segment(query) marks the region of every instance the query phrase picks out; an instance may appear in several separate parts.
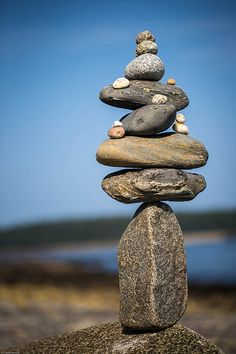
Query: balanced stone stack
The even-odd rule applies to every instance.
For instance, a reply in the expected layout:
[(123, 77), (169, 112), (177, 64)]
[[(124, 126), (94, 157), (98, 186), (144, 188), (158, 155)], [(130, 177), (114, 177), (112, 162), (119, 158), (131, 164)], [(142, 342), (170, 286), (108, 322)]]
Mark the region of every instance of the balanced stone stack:
[[(126, 68), (124, 78), (119, 78), (110, 86), (103, 89), (100, 95), (101, 100), (108, 104), (119, 107), (133, 109), (134, 111), (117, 121), (108, 132), (110, 139), (102, 143), (97, 152), (97, 160), (104, 165), (130, 167), (109, 175), (102, 181), (102, 187), (109, 196), (123, 203), (132, 203), (143, 202), (121, 238), (118, 255), (120, 292), (120, 322), (104, 324), (84, 329), (79, 331), (32, 342), (22, 346), (5, 350), (4, 352), (16, 352), (20, 354), (60, 354), (64, 353), (103, 354), (139, 354), (143, 353), (168, 354), (224, 354), (221, 350), (207, 339), (188, 328), (176, 323), (184, 313), (187, 302), (187, 287), (186, 264), (181, 228), (171, 208), (161, 201), (184, 201), (192, 199), (205, 188), (205, 181), (202, 176), (181, 171), (202, 166), (206, 163), (208, 156), (206, 149), (200, 142), (188, 136), (188, 131), (183, 114), (175, 113), (188, 105), (188, 99), (185, 93), (175, 85), (175, 79), (169, 79), (167, 84), (159, 83), (164, 73), (164, 66), (157, 54), (155, 39), (150, 32), (146, 31), (139, 34), (137, 38), (137, 56)], [(174, 133), (161, 133), (173, 125)]]
[[(118, 107), (134, 110), (114, 123), (112, 128), (108, 132), (110, 139), (103, 142), (97, 152), (97, 161), (105, 165), (129, 168), (107, 175), (102, 182), (102, 188), (111, 197), (123, 203), (143, 203), (137, 210), (132, 220), (122, 236), (119, 246), (118, 255), (120, 298), (120, 322), (124, 330), (135, 331), (154, 331), (173, 326), (181, 317), (186, 309), (187, 301), (187, 285), (186, 262), (182, 232), (178, 221), (171, 208), (161, 201), (186, 201), (195, 198), (197, 194), (204, 190), (206, 185), (204, 177), (200, 175), (183, 171), (183, 169), (199, 168), (207, 163), (208, 154), (203, 144), (188, 135), (189, 131), (185, 123), (185, 118), (183, 114), (177, 112), (185, 108), (189, 102), (187, 95), (175, 84), (175, 79), (169, 79), (166, 84), (158, 82), (162, 79), (165, 70), (161, 59), (156, 55), (158, 50), (154, 36), (148, 31), (139, 33), (136, 40), (137, 46), (136, 52), (137, 57), (128, 64), (125, 70), (125, 77), (115, 80), (113, 85), (104, 88), (100, 94), (100, 99), (107, 104)], [(174, 132), (162, 133), (173, 125)]]

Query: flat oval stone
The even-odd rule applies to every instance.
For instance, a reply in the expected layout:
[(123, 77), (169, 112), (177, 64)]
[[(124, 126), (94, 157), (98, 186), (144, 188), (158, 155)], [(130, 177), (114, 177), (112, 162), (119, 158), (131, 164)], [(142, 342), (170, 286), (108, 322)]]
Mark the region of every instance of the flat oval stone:
[(112, 85), (114, 89), (126, 88), (129, 87), (130, 83), (128, 79), (123, 77), (116, 79), (113, 83)]
[(153, 202), (158, 201), (184, 201), (191, 200), (204, 190), (207, 185), (203, 176), (196, 174), (184, 172), (178, 169), (169, 169), (163, 168), (159, 169), (155, 168), (150, 168), (148, 169), (139, 170), (130, 169), (123, 170), (107, 175), (102, 182), (102, 188), (109, 196), (118, 201), (125, 203)]
[(121, 238), (118, 249), (119, 284), (120, 292), (120, 321), (123, 327), (134, 330), (156, 330), (170, 327), (178, 321), (182, 316), (186, 308), (187, 302), (187, 285), (186, 262), (182, 232), (177, 219), (170, 207), (166, 204), (162, 203), (155, 203), (151, 204), (143, 204), (139, 207), (130, 223)]
[(187, 96), (183, 90), (178, 87), (171, 85), (159, 83), (153, 81), (131, 80), (129, 88), (115, 89), (111, 85), (106, 87), (101, 91), (100, 96), (101, 101), (112, 106), (129, 109), (136, 109), (146, 105), (152, 104), (152, 100), (155, 95), (159, 94), (167, 96), (167, 103), (174, 105), (176, 107), (176, 111), (183, 109), (189, 104), (189, 100)]
[(96, 156), (98, 162), (102, 164), (110, 166), (129, 167), (161, 167), (183, 169), (190, 169), (200, 167), (206, 164), (208, 157), (207, 151), (203, 144), (187, 135), (175, 133), (164, 133), (153, 137), (148, 137), (126, 136), (122, 139), (112, 140), (107, 140), (102, 143), (98, 149)]
[(163, 104), (155, 104), (151, 105), (145, 106), (136, 110), (122, 118), (121, 121), (123, 124), (126, 134), (131, 135), (139, 136), (152, 135), (163, 131), (167, 129), (174, 123), (176, 114), (176, 110), (173, 105)]
[(159, 57), (153, 54), (146, 53), (148, 54), (143, 54), (139, 56), (134, 59), (126, 66), (125, 73), (125, 77), (130, 80), (153, 80), (157, 81), (161, 80), (164, 74), (165, 70), (164, 65)]

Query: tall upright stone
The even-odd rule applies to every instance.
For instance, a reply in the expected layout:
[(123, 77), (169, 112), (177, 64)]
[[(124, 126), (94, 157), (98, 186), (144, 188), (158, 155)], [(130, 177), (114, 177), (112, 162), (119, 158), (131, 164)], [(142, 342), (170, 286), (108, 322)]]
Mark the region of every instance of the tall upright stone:
[(140, 206), (136, 212), (133, 219), (128, 226), (123, 235), (120, 241), (118, 252), (119, 277), (121, 306), (120, 309), (120, 321), (124, 327), (137, 330), (154, 330), (169, 327), (175, 323), (182, 317), (187, 305), (187, 285), (186, 260), (184, 251), (183, 236), (180, 226), (172, 210), (167, 204), (161, 203), (145, 203)]

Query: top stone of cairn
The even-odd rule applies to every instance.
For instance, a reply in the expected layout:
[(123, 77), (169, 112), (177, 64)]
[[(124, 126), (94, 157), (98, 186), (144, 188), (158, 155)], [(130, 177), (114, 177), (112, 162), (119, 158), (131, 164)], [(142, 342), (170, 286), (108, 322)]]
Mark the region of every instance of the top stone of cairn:
[(139, 44), (144, 41), (150, 41), (155, 42), (155, 38), (151, 32), (147, 30), (144, 31), (139, 33), (136, 38), (136, 43)]

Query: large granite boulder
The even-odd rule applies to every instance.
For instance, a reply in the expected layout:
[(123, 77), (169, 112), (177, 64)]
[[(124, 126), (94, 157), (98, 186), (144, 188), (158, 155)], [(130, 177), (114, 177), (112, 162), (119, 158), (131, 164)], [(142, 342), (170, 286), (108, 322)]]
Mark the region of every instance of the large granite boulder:
[(200, 167), (206, 164), (208, 157), (207, 151), (203, 144), (196, 140), (186, 135), (175, 133), (163, 133), (153, 137), (148, 137), (126, 136), (121, 139), (110, 139), (103, 142), (98, 149), (96, 157), (99, 163), (110, 166), (129, 167), (155, 167), (184, 169), (188, 169)]
[(206, 185), (204, 177), (198, 174), (188, 173), (175, 169), (169, 169), (163, 168), (161, 169), (153, 168), (147, 169), (128, 169), (109, 174), (102, 180), (102, 188), (112, 198), (124, 203), (150, 202), (159, 201), (184, 201), (191, 200), (196, 197), (196, 195), (205, 189)]
[(41, 340), (28, 343), (28, 344), (0, 352), (6, 354), (7, 351), (19, 354), (142, 354), (146, 353), (155, 354), (224, 354), (217, 346), (207, 339), (195, 332), (181, 325), (177, 325), (162, 331), (154, 333), (127, 334), (123, 333), (120, 324), (116, 322), (104, 324), (74, 332), (60, 335)]
[(153, 97), (157, 94), (161, 94), (167, 96), (167, 103), (174, 105), (177, 111), (178, 111), (186, 107), (189, 103), (188, 97), (183, 90), (178, 87), (171, 85), (159, 83), (154, 81), (136, 80), (130, 80), (130, 86), (126, 88), (114, 89), (112, 85), (106, 87), (102, 90), (100, 94), (100, 98), (103, 102), (116, 107), (132, 109), (136, 109), (143, 106), (154, 103), (152, 101)]

